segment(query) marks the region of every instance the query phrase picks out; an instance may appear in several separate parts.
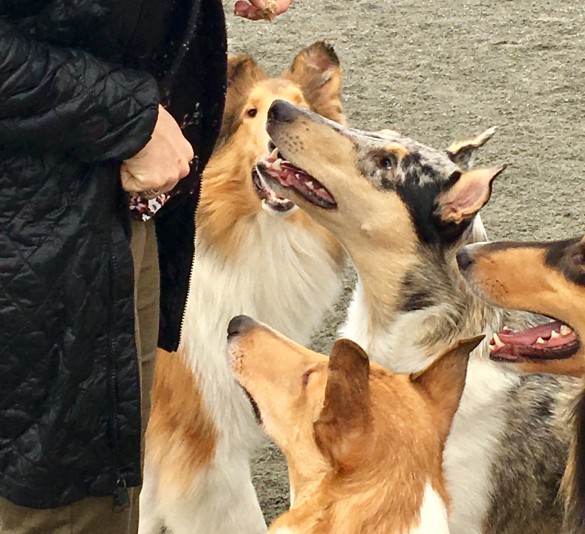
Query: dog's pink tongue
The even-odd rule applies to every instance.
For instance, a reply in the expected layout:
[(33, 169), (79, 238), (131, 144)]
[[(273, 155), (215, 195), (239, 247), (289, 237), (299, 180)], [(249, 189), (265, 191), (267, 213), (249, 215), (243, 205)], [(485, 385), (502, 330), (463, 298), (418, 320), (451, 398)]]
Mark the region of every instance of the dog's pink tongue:
[(558, 321), (554, 321), (525, 330), (517, 332), (508, 329), (499, 333), (499, 339), (505, 344), (531, 345), (536, 344), (538, 339), (546, 341), (547, 347), (552, 347), (564, 345), (577, 340), (575, 333), (565, 325)]
[(537, 359), (554, 359), (570, 357), (579, 349), (579, 341), (577, 335), (566, 325), (557, 321), (549, 323), (518, 332), (510, 329), (505, 329), (501, 332), (494, 335), (490, 343), (490, 358), (498, 360), (506, 360), (515, 361), (526, 357)]

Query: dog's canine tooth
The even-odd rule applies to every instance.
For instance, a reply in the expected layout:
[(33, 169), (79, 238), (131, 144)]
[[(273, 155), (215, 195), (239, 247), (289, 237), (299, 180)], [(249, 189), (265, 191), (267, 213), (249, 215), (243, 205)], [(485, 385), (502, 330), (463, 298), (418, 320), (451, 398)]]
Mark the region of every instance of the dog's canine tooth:
[(494, 333), (493, 336), (493, 340), (495, 344), (498, 348), (501, 348), (505, 346), (506, 345), (502, 342), (497, 333)]
[(311, 181), (309, 180), (305, 182), (307, 188), (311, 190), (312, 191), (316, 190), (315, 189), (314, 183)]
[(281, 171), (282, 169), (281, 165), (282, 161), (283, 160), (279, 158), (275, 160), (271, 165), (272, 168), (278, 171)]
[(542, 337), (538, 337), (536, 341), (536, 344), (546, 344), (546, 342)]
[(573, 333), (572, 329), (565, 325), (562, 325), (560, 329), (560, 334), (565, 335), (563, 336), (569, 335)]
[(560, 337), (560, 335), (557, 331), (553, 330), (551, 333), (550, 339), (555, 339)]
[(278, 158), (278, 149), (276, 146), (273, 151), (271, 153), (269, 157), (270, 158), (274, 159)]

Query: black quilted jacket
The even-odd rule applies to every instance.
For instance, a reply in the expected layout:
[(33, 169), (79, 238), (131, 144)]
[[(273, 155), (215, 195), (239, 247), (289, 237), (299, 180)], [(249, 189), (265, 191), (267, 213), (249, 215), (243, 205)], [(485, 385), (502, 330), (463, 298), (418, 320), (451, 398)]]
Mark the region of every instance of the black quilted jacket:
[(171, 113), (180, 121), (198, 156), (198, 169), (180, 183), (183, 193), (167, 203), (157, 220), (162, 276), (162, 311), (160, 344), (169, 351), (177, 346), (193, 251), (194, 215), (198, 194), (198, 175), (210, 155), (221, 119), (225, 81), (225, 30), (221, 0), (0, 0), (0, 495), (20, 505), (43, 508), (67, 504), (88, 495), (114, 495), (123, 501), (126, 487), (140, 484), (140, 427), (139, 378), (133, 334), (133, 271), (129, 240), (129, 216), (119, 179), (119, 162), (137, 153), (148, 140), (154, 127), (159, 99), (165, 100)]

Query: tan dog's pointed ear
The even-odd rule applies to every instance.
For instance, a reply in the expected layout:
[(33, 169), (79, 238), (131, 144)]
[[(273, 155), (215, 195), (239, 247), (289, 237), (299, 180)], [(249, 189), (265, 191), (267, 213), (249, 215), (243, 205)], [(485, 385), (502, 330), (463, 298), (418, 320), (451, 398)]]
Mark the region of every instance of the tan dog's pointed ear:
[(495, 168), (476, 169), (462, 173), (452, 186), (438, 195), (435, 213), (444, 224), (452, 223), (457, 224), (476, 215), (489, 200), (491, 196), (493, 181), (507, 166), (503, 166)]
[(254, 85), (259, 81), (265, 79), (266, 75), (260, 66), (250, 56), (242, 55), (229, 55), (228, 61), (227, 83), (228, 87), (220, 133), (215, 146), (216, 150), (225, 144), (230, 137), (237, 129), (240, 123), (240, 119), (249, 94)]
[(283, 75), (301, 88), (304, 96), (313, 111), (342, 124), (345, 120), (342, 113), (341, 96), (341, 86), (342, 80), (340, 62), (332, 45), (324, 41), (319, 41), (307, 47), (297, 54), (290, 68)]
[(336, 341), (331, 353), (328, 366), (328, 376), (325, 394), (324, 406), (318, 419), (314, 424), (314, 434), (317, 445), (333, 467), (342, 469), (350, 467), (356, 455), (363, 454), (364, 440), (368, 439), (366, 430), (371, 423), (371, 411), (369, 391), (369, 359), (364, 350), (357, 344), (346, 339)]
[(497, 127), (494, 126), (486, 130), (479, 135), (473, 138), (451, 144), (446, 151), (450, 159), (463, 170), (469, 170), (472, 166), (477, 150), (490, 140), (493, 135), (495, 134)]
[(424, 370), (410, 375), (412, 382), (429, 400), (439, 416), (441, 435), (445, 441), (449, 433), (454, 415), (458, 408), (465, 383), (470, 352), (474, 350), (485, 337), (484, 334), (470, 339), (459, 341), (436, 359), (431, 365)]

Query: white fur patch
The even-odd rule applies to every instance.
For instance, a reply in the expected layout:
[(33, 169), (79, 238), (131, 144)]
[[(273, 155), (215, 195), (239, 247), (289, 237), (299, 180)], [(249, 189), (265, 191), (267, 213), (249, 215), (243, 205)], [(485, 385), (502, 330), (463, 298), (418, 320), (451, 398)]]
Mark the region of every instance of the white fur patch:
[(263, 518), (251, 480), (249, 464), (250, 455), (262, 439), (262, 434), (254, 419), (250, 404), (235, 381), (227, 357), (227, 325), (233, 316), (245, 314), (267, 324), (300, 343), (307, 344), (311, 334), (319, 325), (326, 310), (333, 305), (341, 288), (341, 270), (325, 252), (325, 242), (317, 241), (314, 234), (284, 217), (275, 217), (262, 210), (249, 224), (238, 256), (225, 261), (213, 250), (198, 243), (182, 333), (182, 348), (189, 360), (210, 416), (218, 430), (217, 450), (213, 463), (205, 473), (194, 474), (191, 494), (177, 501), (158, 494), (148, 505), (158, 507), (157, 513), (175, 534), (185, 534), (195, 532), (222, 534), (240, 532), (255, 534), (266, 530)]
[(420, 513), (420, 522), (418, 526), (410, 530), (408, 534), (449, 534), (448, 515), (447, 509), (444, 502), (430, 484), (426, 484), (424, 497)]
[(469, 365), (466, 384), (459, 409), (456, 413), (451, 431), (446, 444), (444, 454), (444, 466), (447, 489), (451, 497), (450, 525), (452, 534), (465, 534), (481, 532), (483, 522), (490, 508), (491, 476), (501, 434), (506, 423), (504, 412), (508, 399), (508, 392), (520, 377), (506, 373), (492, 362), (479, 356), (474, 356)]

